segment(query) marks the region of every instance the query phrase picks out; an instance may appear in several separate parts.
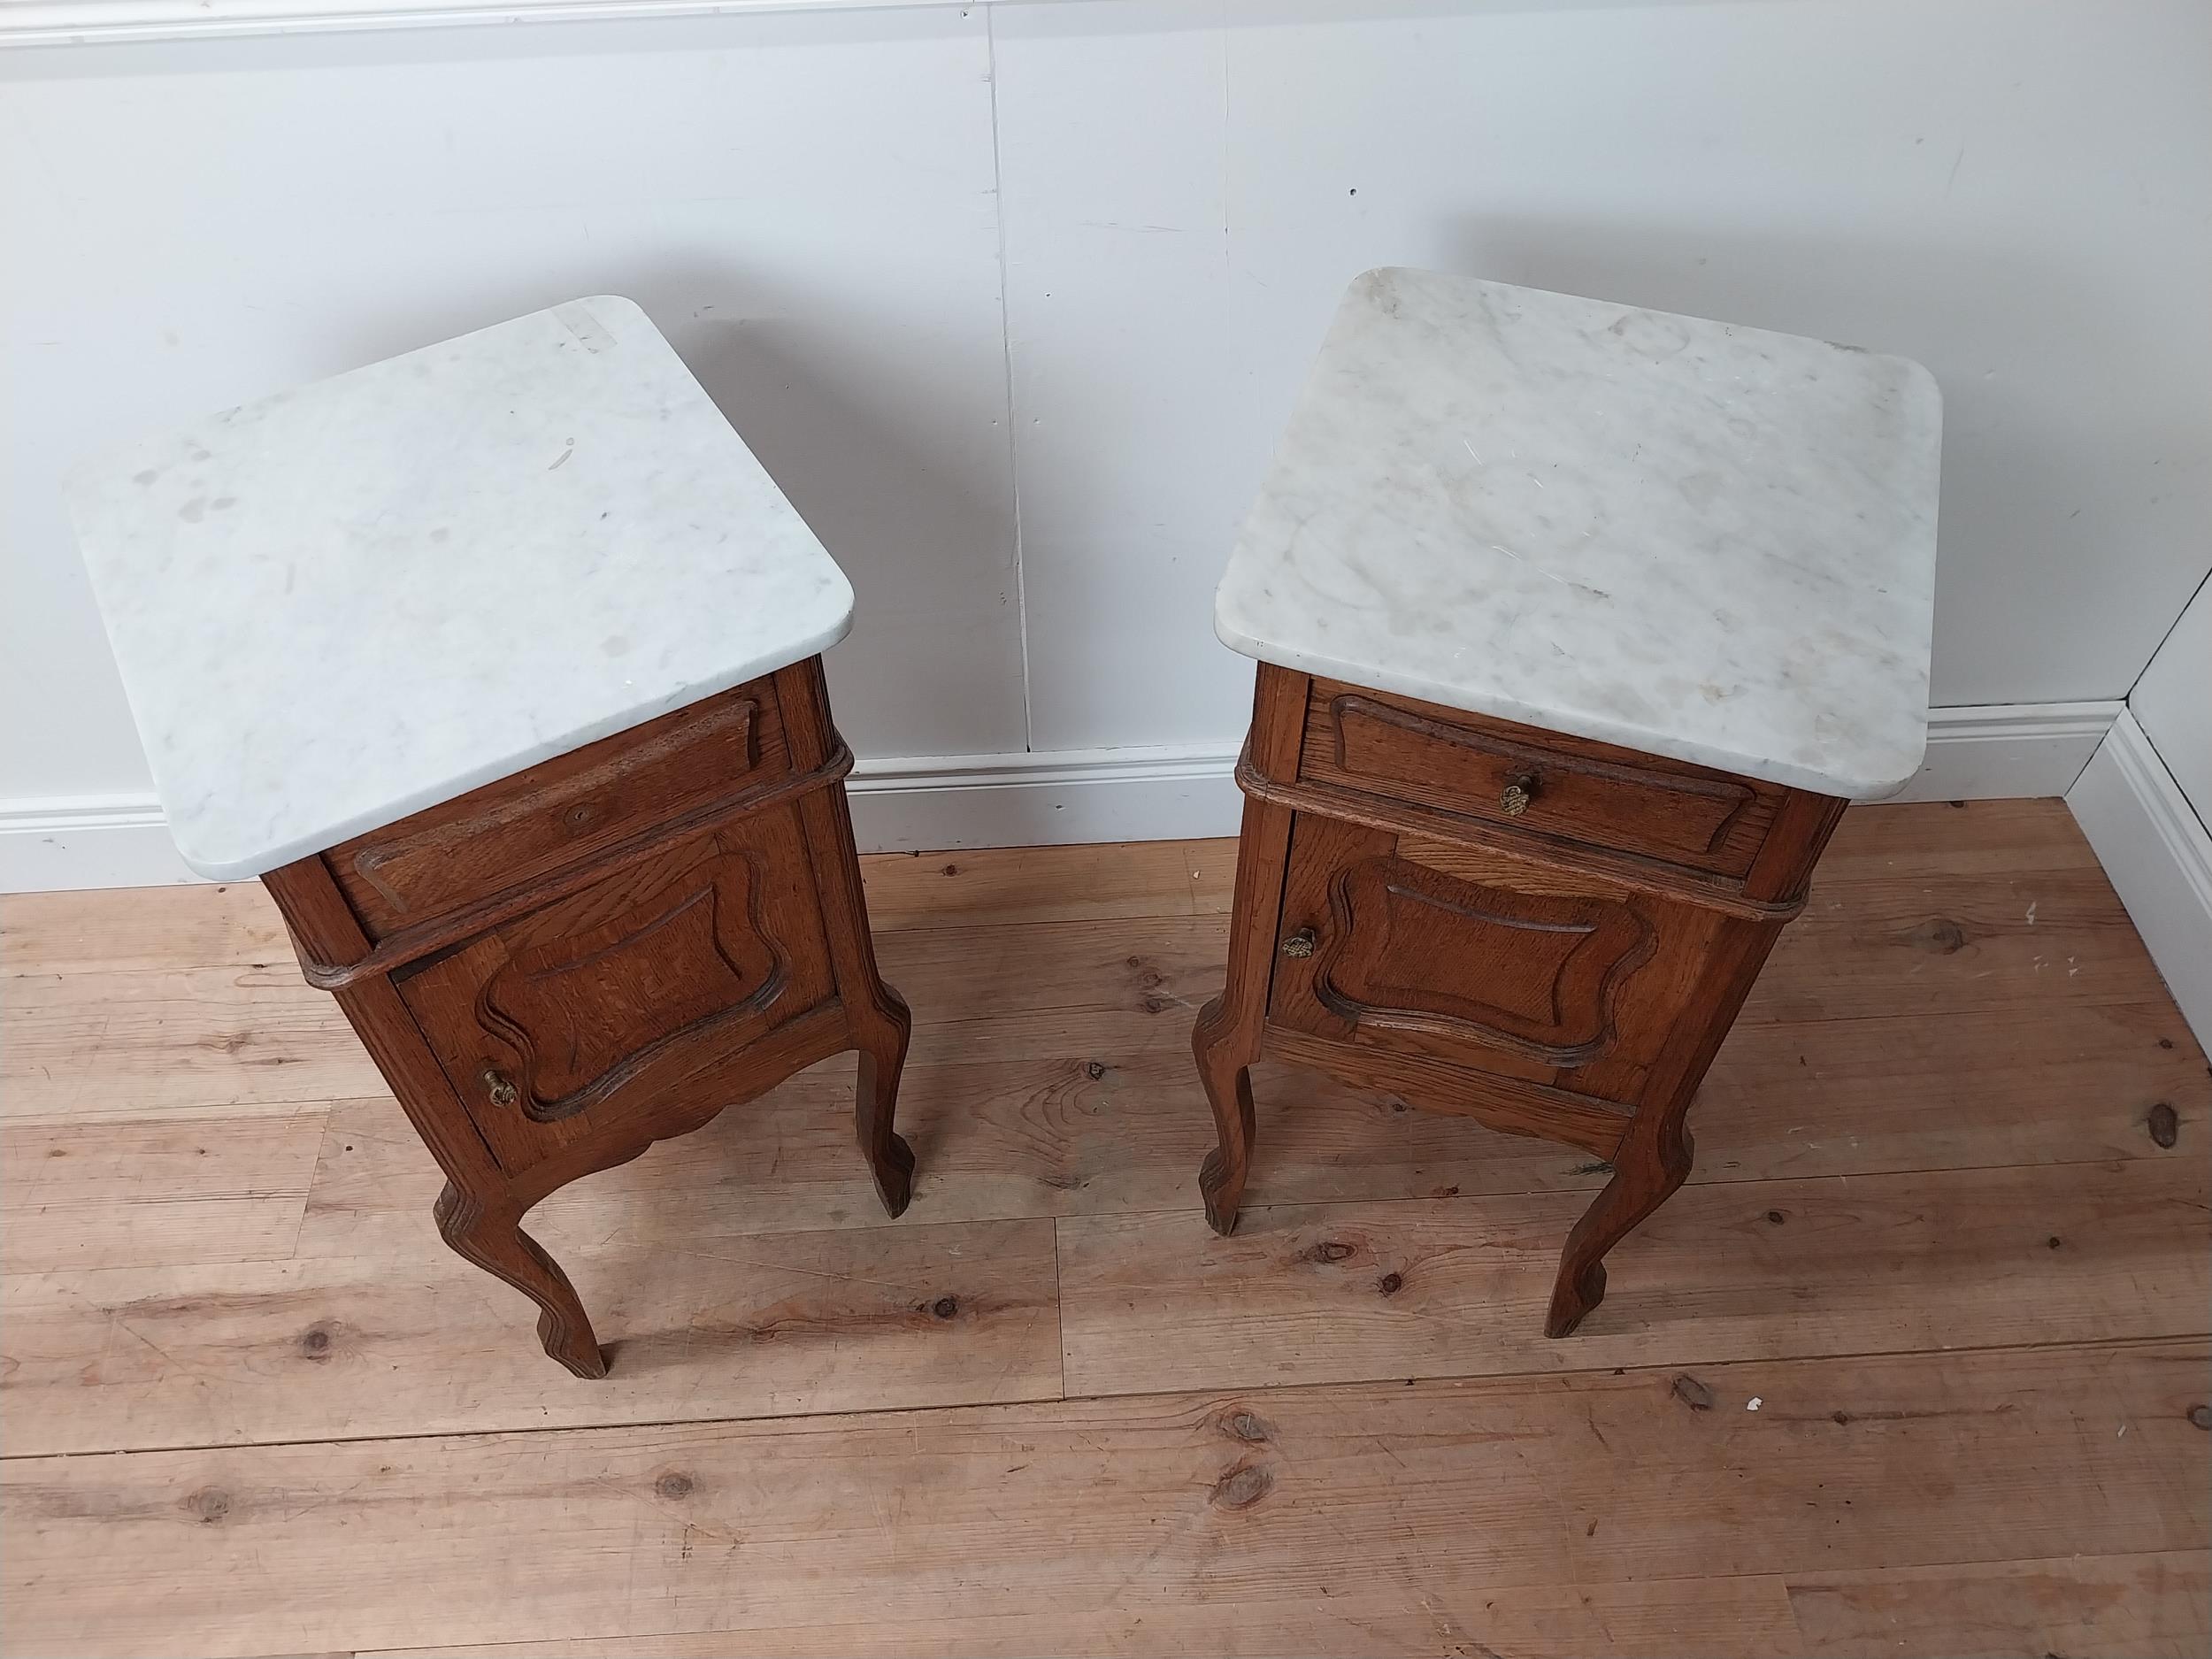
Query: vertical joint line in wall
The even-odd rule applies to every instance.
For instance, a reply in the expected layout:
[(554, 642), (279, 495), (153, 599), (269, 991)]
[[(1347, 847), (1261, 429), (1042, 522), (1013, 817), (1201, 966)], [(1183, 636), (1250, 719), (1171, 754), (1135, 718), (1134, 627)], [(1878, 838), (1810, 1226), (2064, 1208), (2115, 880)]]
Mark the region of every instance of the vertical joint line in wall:
[(2212, 588), (2212, 572), (2208, 572), (2191, 592), (2144, 662), (2123, 698), (2124, 703), (2131, 700), (2132, 693), (2166, 644), (2201, 592)]
[[(1227, 43), (1229, 27), (1228, 7), (1225, 0), (1217, 7), (1215, 36), (1221, 88), (1221, 113), (1218, 183), (1221, 227), (1221, 247), (1225, 275), (1233, 274), (1230, 269), (1230, 142), (1232, 108), (1232, 95)], [(1227, 304), (1227, 285), (1225, 281), (1223, 292)]]
[(1003, 388), (1014, 558), (1014, 599), (1018, 615), (1025, 752), (1034, 750), (1034, 741), (1025, 583), (1025, 556), (1022, 530), (1017, 412), (1015, 409), (1010, 335), (1010, 283), (1007, 255), (1006, 210), (999, 112), (998, 73), (995, 53), (995, 6), (986, 3), (982, 8), (985, 19), (994, 175), (993, 197), (999, 271)]

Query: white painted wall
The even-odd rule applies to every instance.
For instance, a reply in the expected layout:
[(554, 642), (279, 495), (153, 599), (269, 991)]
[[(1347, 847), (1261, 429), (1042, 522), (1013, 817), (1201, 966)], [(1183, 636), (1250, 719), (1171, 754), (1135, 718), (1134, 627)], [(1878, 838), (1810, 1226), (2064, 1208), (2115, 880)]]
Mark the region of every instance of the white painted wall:
[(2212, 582), (2208, 582), (2197, 594), (2157, 651), (2129, 698), (2130, 710), (2201, 823), (2212, 827)]
[(1926, 361), (1947, 395), (1945, 481), (1933, 694), (1938, 705), (2121, 698), (2212, 558), (2212, 6), (1981, 4), (1402, 7), (1402, 15), (1345, 25), (1330, 7), (1218, 30), (1177, 26), (1187, 5), (1125, 4), (1009, 9), (997, 14), (1010, 315), (1033, 658), (1032, 708), (1041, 741), (1102, 742), (1133, 712), (1162, 737), (1218, 730), (1217, 712), (1179, 676), (1122, 695), (1109, 672), (1200, 618), (1226, 539), (1344, 281), (1376, 263), (1440, 266), (1865, 344)]
[(876, 755), (1019, 749), (1025, 741), (987, 25), (954, 9), (893, 12), (26, 50), (0, 56), (0, 308), (9, 409), (5, 703), (40, 710), (0, 736), (0, 796), (142, 790), (149, 780), (55, 490), (66, 464), (103, 443), (582, 294), (619, 291), (642, 303), (846, 568), (859, 595), (858, 647), (832, 656), (833, 689), (849, 736)]
[(841, 720), (859, 753), (910, 782), (941, 775), (910, 757), (1056, 752), (1162, 747), (1171, 769), (1234, 746), (1249, 669), (1211, 641), (1209, 595), (1231, 532), (1341, 284), (1375, 263), (1422, 263), (1855, 342), (1927, 361), (1947, 396), (1935, 693), (1940, 705), (2118, 700), (2211, 564), (2212, 9), (2195, 0), (1770, 0), (1734, 4), (1396, 0), (1386, 16), (1351, 0), (1094, 0), (1077, 2), (0, 51), (0, 348), (7, 423), (0, 638), (0, 805), (144, 796), (147, 779), (54, 492), (63, 465), (96, 444), (585, 291), (629, 292), (656, 316), (856, 580), (860, 625), (830, 663)]

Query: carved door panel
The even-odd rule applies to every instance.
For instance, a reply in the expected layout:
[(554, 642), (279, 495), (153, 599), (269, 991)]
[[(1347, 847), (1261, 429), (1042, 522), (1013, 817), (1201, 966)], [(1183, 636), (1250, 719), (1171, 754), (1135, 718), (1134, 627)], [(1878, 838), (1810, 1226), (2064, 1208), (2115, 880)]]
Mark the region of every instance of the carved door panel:
[(1506, 857), (1472, 847), (1415, 839), (1302, 813), (1294, 829), (1270, 1011), (1274, 1023), (1335, 1040), (1417, 1052), (1614, 1099), (1631, 1100), (1694, 995), (1713, 925), (1706, 912), (1598, 878)]
[(452, 1085), (503, 1165), (512, 1173), (554, 1154), (584, 1131), (626, 1116), (648, 1117), (710, 1083), (701, 1075), (738, 1048), (825, 1001), (834, 990), (807, 852), (793, 807), (761, 813), (700, 835), (427, 960), (394, 980)]

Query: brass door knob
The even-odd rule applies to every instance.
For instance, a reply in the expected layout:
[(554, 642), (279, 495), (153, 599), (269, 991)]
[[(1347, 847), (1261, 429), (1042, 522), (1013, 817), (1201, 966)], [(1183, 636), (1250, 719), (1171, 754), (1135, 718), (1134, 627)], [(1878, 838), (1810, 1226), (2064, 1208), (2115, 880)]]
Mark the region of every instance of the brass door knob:
[(1506, 815), (1516, 817), (1522, 815), (1534, 799), (1538, 790), (1539, 780), (1534, 772), (1527, 772), (1514, 776), (1506, 783), (1500, 798), (1500, 804)]
[(490, 1102), (502, 1108), (514, 1105), (518, 1098), (518, 1092), (514, 1083), (503, 1073), (495, 1068), (487, 1066), (480, 1074)]
[(1316, 932), (1310, 927), (1301, 927), (1282, 941), (1280, 949), (1283, 956), (1293, 958), (1306, 958), (1313, 954), (1317, 941)]

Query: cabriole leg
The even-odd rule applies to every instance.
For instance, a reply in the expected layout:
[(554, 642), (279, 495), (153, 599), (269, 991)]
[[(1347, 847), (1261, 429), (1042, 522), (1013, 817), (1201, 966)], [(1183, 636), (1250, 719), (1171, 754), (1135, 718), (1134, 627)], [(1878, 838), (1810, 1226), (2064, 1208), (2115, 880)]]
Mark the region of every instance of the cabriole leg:
[(449, 1181), (434, 1210), (443, 1240), (461, 1256), (525, 1293), (540, 1305), (539, 1333), (546, 1353), (580, 1377), (595, 1379), (605, 1376), (609, 1368), (580, 1300), (562, 1269), (519, 1227), (520, 1213), (504, 1202), (484, 1202)]
[(1546, 1325), (1548, 1337), (1567, 1337), (1602, 1298), (1607, 1279), (1601, 1258), (1681, 1186), (1692, 1169), (1694, 1147), (1684, 1124), (1687, 1102), (1661, 1112), (1639, 1116), (1613, 1156), (1615, 1174), (1575, 1225), (1564, 1248)]

